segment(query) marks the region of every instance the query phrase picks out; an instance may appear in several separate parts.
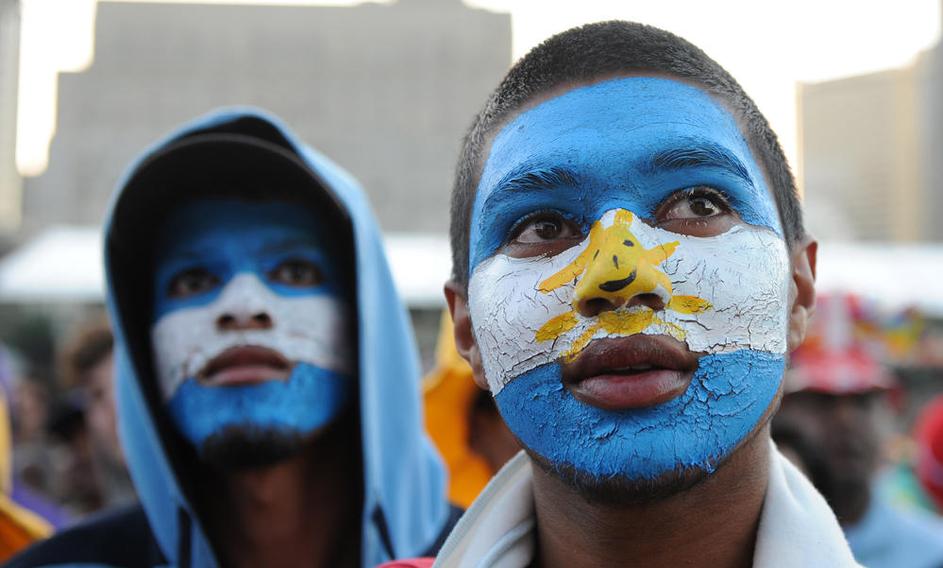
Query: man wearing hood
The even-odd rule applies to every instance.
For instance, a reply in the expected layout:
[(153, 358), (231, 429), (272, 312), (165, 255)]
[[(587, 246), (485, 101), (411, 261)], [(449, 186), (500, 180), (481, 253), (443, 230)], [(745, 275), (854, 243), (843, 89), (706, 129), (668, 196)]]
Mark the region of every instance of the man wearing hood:
[(347, 173), (295, 139), (277, 120), (252, 110), (229, 110), (201, 118), (147, 151), (120, 185), (104, 233), (109, 308), (115, 328), (118, 409), (122, 443), (143, 506), (75, 528), (28, 552), (14, 566), (84, 563), (118, 566), (371, 566), (406, 552), (420, 553), (435, 548), (451, 517), (440, 462), (423, 434), (420, 418), (417, 359), (405, 312), (395, 292), (377, 227), (361, 190)]

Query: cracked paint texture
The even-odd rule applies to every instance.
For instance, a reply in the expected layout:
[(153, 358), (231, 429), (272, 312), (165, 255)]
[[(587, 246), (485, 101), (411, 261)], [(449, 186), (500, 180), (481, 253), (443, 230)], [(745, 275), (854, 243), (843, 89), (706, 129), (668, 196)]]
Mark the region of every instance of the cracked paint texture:
[[(784, 241), (766, 228), (738, 225), (718, 236), (701, 238), (681, 235), (649, 226), (634, 216), (630, 226), (641, 247), (654, 250), (666, 243), (676, 243), (673, 253), (658, 266), (667, 279), (672, 292), (662, 291), (667, 308), (654, 313), (643, 305), (586, 318), (573, 310), (580, 276), (551, 290), (542, 290), (542, 284), (563, 270), (588, 249), (590, 239), (555, 256), (517, 259), (500, 253), (478, 265), (469, 284), (470, 308), (489, 386), (495, 396), (516, 377), (536, 367), (574, 355), (574, 346), (585, 347), (591, 339), (627, 336), (636, 333), (668, 335), (685, 342), (692, 351), (714, 354), (749, 349), (783, 356), (786, 350), (787, 304), (789, 264)], [(620, 315), (645, 317), (645, 325), (613, 332), (612, 327), (599, 324)], [(710, 305), (700, 311), (671, 309), (670, 297), (703, 298)], [(565, 331), (541, 341), (541, 330), (557, 318), (568, 318), (573, 323)], [(602, 219), (615, 217), (615, 212), (610, 210)]]

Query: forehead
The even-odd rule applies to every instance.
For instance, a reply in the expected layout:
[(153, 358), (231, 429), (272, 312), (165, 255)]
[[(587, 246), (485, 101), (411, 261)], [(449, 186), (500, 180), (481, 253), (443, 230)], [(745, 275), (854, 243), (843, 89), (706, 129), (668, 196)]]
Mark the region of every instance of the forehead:
[[(676, 151), (673, 166), (683, 170), (685, 159), (697, 156), (690, 149), (706, 149), (716, 155), (731, 159), (744, 169), (743, 201), (749, 211), (746, 221), (779, 230), (778, 215), (761, 169), (755, 160), (734, 116), (705, 91), (677, 80), (648, 76), (617, 78), (590, 85), (576, 87), (540, 103), (513, 118), (494, 138), (477, 189), (473, 211), (472, 239), (482, 210), (493, 194), (508, 191), (507, 181), (529, 171), (544, 171), (562, 167), (579, 175), (579, 184), (586, 193), (581, 199), (621, 198), (621, 205), (637, 211), (656, 187), (664, 190), (667, 185), (697, 181), (697, 175), (677, 176), (670, 179), (653, 177), (652, 157)], [(697, 160), (689, 159), (690, 166), (697, 166)], [(710, 185), (708, 175), (700, 183)]]
[(196, 247), (232, 246), (249, 248), (274, 239), (301, 239), (313, 242), (318, 241), (319, 223), (314, 213), (299, 204), (282, 201), (253, 201), (234, 199), (200, 199), (183, 204), (171, 213), (162, 226), (157, 243), (159, 256), (172, 255), (182, 250), (191, 250)]

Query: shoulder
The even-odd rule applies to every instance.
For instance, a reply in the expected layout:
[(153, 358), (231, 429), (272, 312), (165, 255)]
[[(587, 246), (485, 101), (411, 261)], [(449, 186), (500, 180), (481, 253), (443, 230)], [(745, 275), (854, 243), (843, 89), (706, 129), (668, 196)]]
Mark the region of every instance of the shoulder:
[(79, 524), (57, 533), (50, 538), (35, 544), (5, 564), (7, 568), (24, 568), (62, 564), (95, 564), (126, 568), (150, 567), (165, 562), (153, 537), (145, 514), (139, 504), (95, 516)]

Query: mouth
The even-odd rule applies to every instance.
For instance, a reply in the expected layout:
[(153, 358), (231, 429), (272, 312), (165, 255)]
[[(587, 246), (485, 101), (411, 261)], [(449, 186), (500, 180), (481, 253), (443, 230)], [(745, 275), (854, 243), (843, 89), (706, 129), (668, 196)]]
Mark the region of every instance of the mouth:
[(563, 364), (562, 370), (564, 386), (579, 400), (589, 405), (608, 410), (625, 410), (655, 406), (672, 400), (686, 391), (698, 366), (699, 355), (688, 350), (684, 344), (672, 337), (637, 334), (628, 337), (599, 339), (592, 342), (572, 361)]
[(290, 375), (292, 365), (290, 361), (278, 352), (268, 348), (257, 346), (240, 346), (227, 349), (209, 361), (206, 365), (197, 375), (197, 380), (208, 386), (231, 386), (252, 384), (275, 380), (287, 380)]

